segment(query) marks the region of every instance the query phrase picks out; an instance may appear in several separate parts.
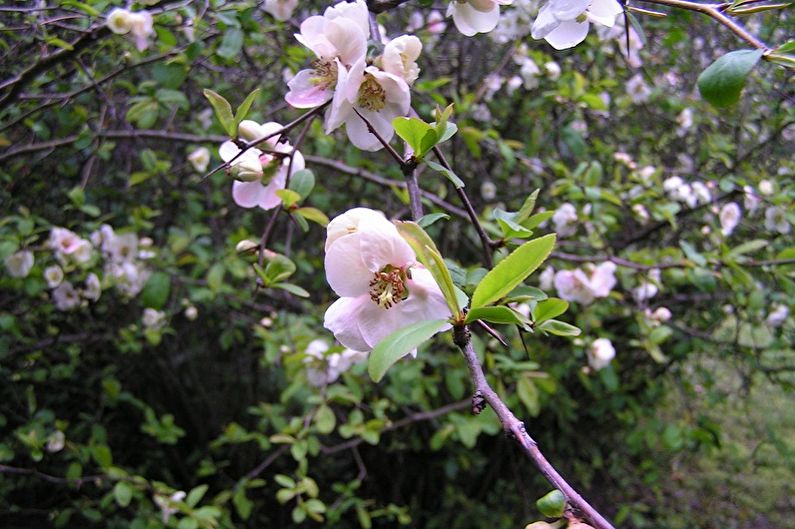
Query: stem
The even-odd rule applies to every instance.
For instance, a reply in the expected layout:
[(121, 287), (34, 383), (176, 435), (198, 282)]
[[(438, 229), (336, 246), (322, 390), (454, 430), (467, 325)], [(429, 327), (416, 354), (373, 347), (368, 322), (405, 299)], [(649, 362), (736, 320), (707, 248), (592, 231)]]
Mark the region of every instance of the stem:
[(567, 482), (544, 456), (535, 442), (526, 431), (525, 426), (511, 411), (489, 385), (471, 342), (469, 329), (465, 324), (454, 327), (454, 341), (465, 357), (475, 389), (475, 397), (482, 396), (495, 412), (506, 432), (510, 432), (526, 454), (550, 483), (563, 493), (568, 503), (580, 511), (593, 524), (596, 529), (614, 529), (613, 525), (608, 521), (594, 508)]

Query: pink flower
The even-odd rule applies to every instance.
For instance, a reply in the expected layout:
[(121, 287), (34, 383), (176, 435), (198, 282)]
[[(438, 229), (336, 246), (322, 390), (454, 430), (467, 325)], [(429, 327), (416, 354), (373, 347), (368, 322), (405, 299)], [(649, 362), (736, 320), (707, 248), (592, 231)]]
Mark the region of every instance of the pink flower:
[[(279, 136), (274, 136), (258, 145), (264, 149), (272, 152), (264, 152), (258, 148), (251, 148), (235, 159), (241, 149), (232, 141), (223, 142), (219, 150), (220, 157), (226, 162), (231, 161), (230, 172), (236, 180), (233, 185), (233, 198), (236, 204), (245, 208), (259, 207), (263, 209), (271, 209), (281, 204), (281, 199), (275, 192), (284, 188), (290, 163), (289, 156), (280, 156), (274, 153), (290, 154), (293, 150), (287, 141), (279, 143)], [(241, 136), (250, 141), (261, 138), (278, 131), (283, 127), (279, 123), (271, 122), (260, 125), (252, 121), (246, 120), (240, 123), (239, 129)], [(293, 161), (291, 174), (306, 167), (302, 154), (296, 151)]]
[(438, 286), (427, 269), (418, 264), (413, 250), (400, 235), (396, 227), (379, 212), (363, 208), (356, 208), (337, 217), (329, 223), (325, 262), (327, 280), (334, 291), (341, 297), (329, 307), (325, 315), (324, 326), (331, 331), (340, 343), (357, 351), (370, 351), (382, 340), (397, 330), (420, 321), (449, 318), (452, 314)]

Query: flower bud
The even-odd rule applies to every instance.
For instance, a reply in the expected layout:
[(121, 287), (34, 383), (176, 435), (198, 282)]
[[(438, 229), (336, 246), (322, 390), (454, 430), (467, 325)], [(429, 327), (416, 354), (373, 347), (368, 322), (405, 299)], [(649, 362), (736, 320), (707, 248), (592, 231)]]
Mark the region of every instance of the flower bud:
[(243, 240), (236, 244), (236, 252), (241, 253), (248, 252), (254, 250), (260, 246), (256, 242), (249, 240)]
[(244, 120), (239, 124), (238, 131), (238, 135), (240, 138), (250, 142), (261, 138), (267, 135), (262, 130), (261, 125), (251, 120)]
[(229, 171), (231, 176), (237, 180), (246, 181), (246, 182), (257, 181), (261, 179), (263, 175), (263, 171), (262, 166), (259, 160), (249, 159), (241, 159), (240, 163), (237, 163), (231, 167)]

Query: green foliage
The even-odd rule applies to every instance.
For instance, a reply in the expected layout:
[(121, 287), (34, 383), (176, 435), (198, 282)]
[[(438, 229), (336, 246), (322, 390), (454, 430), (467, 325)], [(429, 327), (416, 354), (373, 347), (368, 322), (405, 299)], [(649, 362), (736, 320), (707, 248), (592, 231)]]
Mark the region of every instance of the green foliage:
[(763, 50), (741, 50), (730, 52), (719, 58), (705, 70), (701, 74), (698, 79), (698, 87), (702, 97), (717, 107), (729, 107), (738, 101), (748, 75), (763, 55)]
[(393, 364), (418, 347), (439, 331), (442, 326), (446, 324), (446, 320), (431, 320), (429, 321), (421, 321), (398, 330), (383, 339), (370, 353), (368, 363), (368, 372), (373, 382), (379, 382)]

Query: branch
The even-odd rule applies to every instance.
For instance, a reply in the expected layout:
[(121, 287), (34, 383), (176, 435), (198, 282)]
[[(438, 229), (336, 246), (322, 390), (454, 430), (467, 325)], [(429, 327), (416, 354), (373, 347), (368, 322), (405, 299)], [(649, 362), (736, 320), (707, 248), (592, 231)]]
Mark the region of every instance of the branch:
[(756, 48), (766, 51), (770, 50), (769, 46), (751, 34), (736, 21), (721, 11), (723, 4), (705, 4), (684, 0), (642, 0), (640, 1), (661, 5), (702, 13), (712, 18), (732, 31), (736, 35)]
[(505, 431), (511, 433), (522, 449), (550, 483), (563, 493), (568, 503), (587, 517), (596, 529), (614, 529), (613, 525), (608, 521), (585, 500), (557, 471), (542, 454), (536, 443), (528, 434), (523, 423), (519, 421), (488, 383), (470, 340), (470, 332), (466, 325), (454, 326), (454, 341), (465, 357), (475, 389), (475, 395), (473, 399), (473, 409), (477, 410), (475, 405), (477, 400), (485, 399), (497, 415)]

